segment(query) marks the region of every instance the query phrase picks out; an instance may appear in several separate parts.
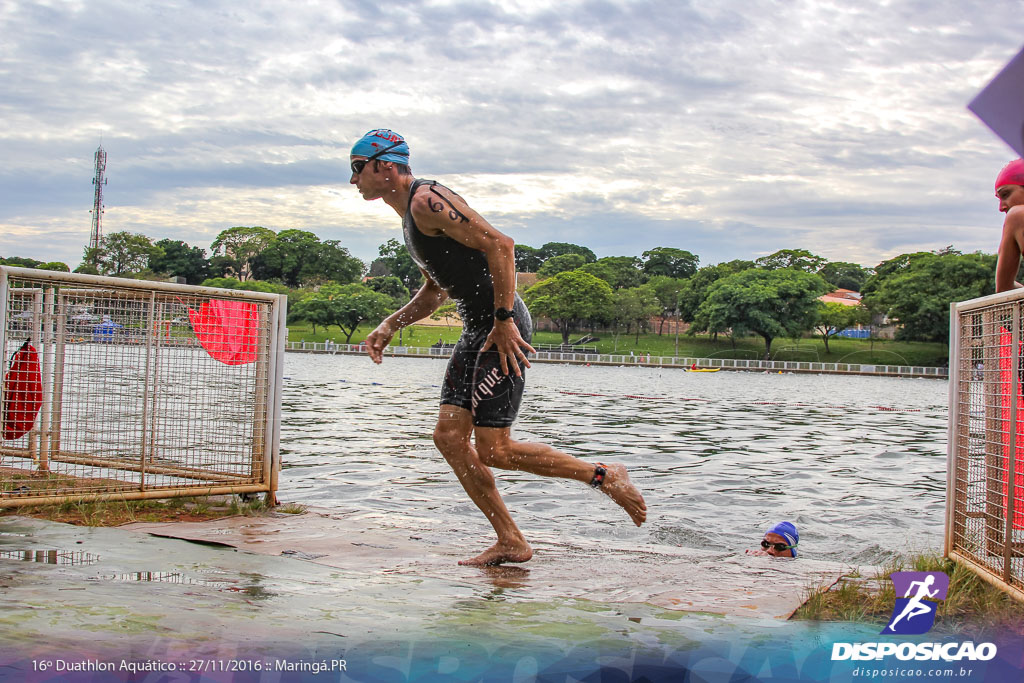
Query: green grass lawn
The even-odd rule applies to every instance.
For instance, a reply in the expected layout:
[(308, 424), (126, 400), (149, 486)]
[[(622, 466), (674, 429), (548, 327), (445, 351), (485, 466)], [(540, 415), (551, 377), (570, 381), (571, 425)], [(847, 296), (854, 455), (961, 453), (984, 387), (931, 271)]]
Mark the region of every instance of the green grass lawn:
[[(942, 366), (948, 361), (948, 345), (940, 343), (910, 342), (832, 338), (829, 344), (831, 353), (826, 353), (821, 337), (799, 339), (777, 338), (772, 343), (771, 361), (805, 361), (926, 366)], [(591, 343), (601, 354), (628, 353), (701, 358), (761, 359), (764, 354), (764, 341), (759, 337), (738, 338), (734, 344), (723, 334), (714, 342), (709, 335), (679, 336), (677, 355), (675, 335), (640, 334), (638, 342), (634, 334), (616, 336), (608, 333), (597, 333), (599, 341)], [(402, 343), (407, 346), (430, 346), (440, 341), (453, 344), (461, 335), (461, 327), (427, 326), (412, 326), (403, 330)], [(289, 341), (321, 342), (330, 339), (337, 343), (346, 343), (345, 335), (335, 327), (327, 329), (318, 326), (316, 335), (308, 324), (289, 325)], [(537, 331), (533, 340), (536, 344), (561, 344), (560, 333)], [(373, 327), (361, 326), (352, 334), (351, 343), (355, 344), (364, 340)], [(398, 345), (399, 339), (397, 334), (392, 343)]]

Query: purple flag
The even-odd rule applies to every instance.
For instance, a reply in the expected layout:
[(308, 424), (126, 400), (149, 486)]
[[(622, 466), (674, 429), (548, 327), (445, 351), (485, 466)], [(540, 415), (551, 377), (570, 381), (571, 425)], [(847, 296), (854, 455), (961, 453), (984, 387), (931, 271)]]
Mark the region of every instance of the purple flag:
[(1024, 157), (1024, 48), (1009, 63), (969, 104), (968, 108), (1022, 157)]

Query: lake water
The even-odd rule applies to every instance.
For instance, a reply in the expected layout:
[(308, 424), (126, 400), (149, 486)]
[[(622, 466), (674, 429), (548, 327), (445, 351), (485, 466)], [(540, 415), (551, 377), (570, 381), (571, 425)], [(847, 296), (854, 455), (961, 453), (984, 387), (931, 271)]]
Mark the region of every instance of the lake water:
[[(611, 538), (723, 551), (739, 551), (756, 545), (766, 527), (781, 519), (793, 520), (800, 532), (803, 557), (878, 565), (900, 552), (942, 550), (945, 496), (947, 384), (944, 380), (733, 372), (693, 373), (658, 368), (569, 366), (537, 363), (528, 373), (526, 395), (512, 438), (545, 442), (588, 461), (624, 462), (648, 501), (648, 523), (637, 529), (609, 499), (575, 482), (547, 479), (520, 472), (495, 471), (503, 497), (527, 538), (543, 537), (547, 541)], [(387, 358), (377, 367), (364, 356), (292, 354), (286, 355), (279, 499), (347, 511), (390, 511), (404, 525), (437, 542), (475, 552), (494, 541), (490, 526), (468, 499), (431, 439), (445, 361), (425, 358)]]

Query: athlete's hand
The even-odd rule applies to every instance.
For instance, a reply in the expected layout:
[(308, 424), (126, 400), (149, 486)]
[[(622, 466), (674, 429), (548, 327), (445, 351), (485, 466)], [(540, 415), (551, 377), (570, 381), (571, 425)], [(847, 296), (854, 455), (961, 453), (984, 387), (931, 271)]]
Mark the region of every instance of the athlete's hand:
[(384, 350), (390, 342), (395, 332), (386, 319), (378, 325), (378, 327), (367, 336), (365, 342), (368, 355), (374, 363), (379, 364), (382, 362), (383, 354)]
[(520, 360), (527, 368), (531, 367), (526, 355), (527, 352), (535, 352), (534, 348), (523, 339), (515, 323), (511, 319), (504, 321), (495, 320), (494, 325), (481, 350), (483, 352), (493, 346), (498, 353), (502, 370), (505, 375), (509, 374), (509, 360), (512, 359), (511, 366), (516, 376), (521, 376), (522, 372), (519, 366)]

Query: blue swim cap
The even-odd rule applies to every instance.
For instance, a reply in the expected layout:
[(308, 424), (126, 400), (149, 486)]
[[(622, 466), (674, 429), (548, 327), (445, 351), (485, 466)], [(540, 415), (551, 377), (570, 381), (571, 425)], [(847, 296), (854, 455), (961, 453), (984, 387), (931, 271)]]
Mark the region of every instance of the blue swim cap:
[(772, 533), (777, 534), (785, 538), (787, 543), (791, 546), (792, 554), (794, 558), (798, 555), (796, 547), (799, 542), (799, 534), (794, 524), (788, 521), (781, 521), (765, 532), (765, 534)]
[(402, 136), (388, 129), (375, 129), (368, 132), (353, 145), (350, 155), (365, 156), (370, 160), (374, 159), (408, 165), (410, 153), (408, 145)]

